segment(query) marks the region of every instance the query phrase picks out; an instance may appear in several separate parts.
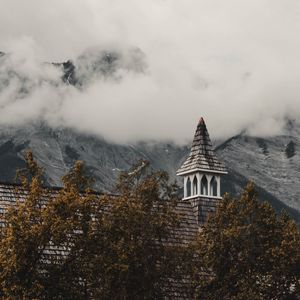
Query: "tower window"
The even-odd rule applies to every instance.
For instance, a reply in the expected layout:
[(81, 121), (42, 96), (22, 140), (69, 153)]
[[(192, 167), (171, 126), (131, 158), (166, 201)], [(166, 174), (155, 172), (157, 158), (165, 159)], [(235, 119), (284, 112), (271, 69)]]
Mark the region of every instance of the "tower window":
[(211, 180), (210, 189), (210, 195), (215, 196), (217, 196), (217, 190), (218, 184), (215, 176), (213, 176)]
[(193, 195), (197, 195), (198, 193), (198, 181), (196, 176), (194, 176), (193, 183)]
[(189, 197), (191, 196), (191, 181), (189, 177), (188, 178), (186, 184), (186, 196)]
[(208, 195), (208, 182), (206, 176), (204, 175), (201, 180), (201, 194), (204, 195)]

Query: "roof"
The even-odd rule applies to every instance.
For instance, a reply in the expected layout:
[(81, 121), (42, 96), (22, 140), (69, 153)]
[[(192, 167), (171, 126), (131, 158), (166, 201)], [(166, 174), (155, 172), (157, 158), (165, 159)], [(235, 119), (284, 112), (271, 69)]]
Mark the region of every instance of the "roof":
[[(173, 234), (176, 241), (185, 244), (191, 242), (197, 234), (198, 228), (197, 218), (194, 214), (193, 207), (190, 202), (184, 201), (179, 201), (176, 208), (177, 213), (180, 215), (181, 221), (181, 226), (179, 226)], [(16, 184), (4, 183), (0, 183), (0, 217), (8, 207), (13, 205), (18, 200), (25, 200), (29, 192), (21, 186)], [(48, 200), (55, 197), (58, 193), (61, 188), (45, 188), (45, 193), (40, 201), (45, 203)], [(101, 197), (101, 193), (96, 192), (93, 194), (97, 197)], [(2, 221), (1, 216), (0, 218), (0, 224)], [(116, 196), (115, 194), (111, 194), (111, 196)]]
[(223, 163), (219, 161), (212, 148), (212, 144), (203, 118), (201, 118), (197, 126), (197, 127), (192, 145), (191, 150), (189, 155), (183, 164), (177, 172), (177, 175), (183, 175), (183, 174), (199, 170), (208, 172), (217, 173), (222, 173), (226, 174), (227, 172), (225, 167)]
[[(188, 201), (179, 201), (177, 205), (176, 209), (181, 218), (180, 226), (174, 229), (171, 236), (166, 242), (171, 245), (186, 245), (195, 240), (199, 227), (197, 217), (195, 214), (195, 210), (194, 205)], [(16, 203), (16, 201), (24, 201), (29, 192), (20, 185), (5, 183), (0, 183), (0, 226), (5, 226), (5, 222), (3, 218), (3, 215), (8, 208)], [(175, 280), (169, 279), (166, 283), (166, 292), (170, 300), (171, 299), (193, 299), (193, 290), (191, 287), (191, 283), (189, 279)], [(65, 245), (56, 246), (49, 244), (46, 248), (42, 256), (42, 261), (46, 263), (50, 261), (49, 257), (55, 257), (56, 260), (63, 262), (68, 254), (68, 250)], [(55, 197), (61, 188), (45, 188), (45, 193), (42, 197), (41, 201), (43, 202)], [(95, 197), (101, 197), (101, 193), (95, 193)]]

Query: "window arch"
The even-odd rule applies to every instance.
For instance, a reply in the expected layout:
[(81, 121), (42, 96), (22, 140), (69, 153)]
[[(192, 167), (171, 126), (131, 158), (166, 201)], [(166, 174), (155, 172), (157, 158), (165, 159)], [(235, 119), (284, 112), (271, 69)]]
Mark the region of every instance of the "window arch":
[(189, 197), (191, 196), (191, 181), (189, 177), (188, 178), (186, 184), (186, 196)]
[(210, 187), (210, 195), (215, 196), (217, 196), (218, 190), (218, 184), (215, 176), (213, 176), (211, 180)]
[(193, 195), (197, 195), (198, 193), (198, 180), (196, 176), (194, 176), (193, 183)]
[(201, 180), (201, 194), (204, 195), (208, 195), (208, 182), (206, 176), (204, 175)]

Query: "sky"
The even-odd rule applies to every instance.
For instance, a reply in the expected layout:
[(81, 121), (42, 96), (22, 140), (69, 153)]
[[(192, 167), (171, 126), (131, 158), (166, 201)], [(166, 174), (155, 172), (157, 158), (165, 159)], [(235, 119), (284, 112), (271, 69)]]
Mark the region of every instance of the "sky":
[[(0, 58), (0, 124), (23, 126), (27, 123), (42, 120), (53, 126), (64, 126), (101, 136), (113, 142), (126, 143), (141, 140), (172, 140), (178, 143), (189, 141), (192, 137), (199, 118), (203, 115), (212, 138), (225, 139), (244, 130), (252, 135), (265, 136), (280, 134), (283, 130), (286, 118), (300, 119), (300, 2), (296, 0), (142, 0), (25, 0), (0, 0), (0, 50), (9, 54)], [(80, 88), (64, 84), (60, 80), (62, 72), (59, 68), (42, 62), (62, 62), (71, 59), (82, 77), (86, 79)], [(115, 53), (119, 56), (114, 72), (108, 76), (96, 75), (92, 67), (102, 53)]]

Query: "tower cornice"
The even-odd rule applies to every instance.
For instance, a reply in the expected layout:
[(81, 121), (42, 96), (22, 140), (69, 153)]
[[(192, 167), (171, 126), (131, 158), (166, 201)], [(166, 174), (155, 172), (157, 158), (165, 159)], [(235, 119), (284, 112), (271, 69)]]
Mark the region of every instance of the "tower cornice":
[(181, 176), (194, 173), (199, 172), (201, 172), (211, 174), (228, 174), (228, 172), (226, 171), (222, 171), (206, 169), (196, 168), (194, 169), (193, 169), (185, 171), (179, 172), (179, 170), (176, 174), (177, 176)]

